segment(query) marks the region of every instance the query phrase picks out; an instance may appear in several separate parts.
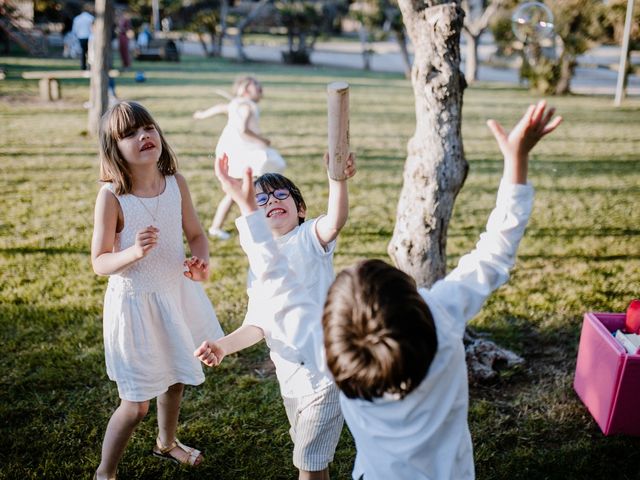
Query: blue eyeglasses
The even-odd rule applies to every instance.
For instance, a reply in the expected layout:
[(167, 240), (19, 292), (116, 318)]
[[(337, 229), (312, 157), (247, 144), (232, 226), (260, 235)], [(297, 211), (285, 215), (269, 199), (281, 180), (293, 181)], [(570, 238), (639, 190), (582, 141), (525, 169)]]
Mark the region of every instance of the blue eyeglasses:
[(290, 191), (285, 188), (282, 188), (271, 191), (273, 192), (262, 192), (255, 195), (257, 206), (263, 206), (267, 204), (270, 196), (272, 195), (275, 199), (280, 200), (284, 200), (290, 196)]

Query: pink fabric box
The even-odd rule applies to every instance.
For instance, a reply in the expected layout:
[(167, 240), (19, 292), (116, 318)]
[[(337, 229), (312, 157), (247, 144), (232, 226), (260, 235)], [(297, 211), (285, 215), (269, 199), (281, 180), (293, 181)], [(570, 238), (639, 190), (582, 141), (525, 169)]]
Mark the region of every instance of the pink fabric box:
[(615, 339), (611, 333), (624, 327), (625, 314), (603, 313), (588, 312), (584, 316), (579, 346), (574, 383), (574, 389), (588, 409), (605, 435), (623, 434), (640, 436), (640, 354), (629, 354)]

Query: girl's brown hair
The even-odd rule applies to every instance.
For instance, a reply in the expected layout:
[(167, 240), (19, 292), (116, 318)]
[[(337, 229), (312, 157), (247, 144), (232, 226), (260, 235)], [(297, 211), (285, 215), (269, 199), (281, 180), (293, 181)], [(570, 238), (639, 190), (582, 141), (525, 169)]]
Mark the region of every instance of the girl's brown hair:
[(171, 148), (166, 141), (161, 129), (148, 111), (143, 106), (136, 102), (122, 101), (111, 107), (102, 117), (99, 131), (100, 153), (100, 181), (112, 183), (115, 188), (115, 194), (121, 195), (130, 193), (133, 185), (130, 169), (126, 160), (121, 154), (116, 143), (133, 130), (143, 127), (153, 125), (158, 132), (161, 140), (162, 151), (157, 164), (159, 171), (164, 175), (174, 175), (177, 171), (177, 159)]

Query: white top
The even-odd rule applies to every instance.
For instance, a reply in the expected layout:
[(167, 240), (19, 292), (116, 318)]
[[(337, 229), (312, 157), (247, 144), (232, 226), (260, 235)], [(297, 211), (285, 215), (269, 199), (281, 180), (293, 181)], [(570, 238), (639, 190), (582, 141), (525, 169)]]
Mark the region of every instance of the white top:
[(90, 37), (92, 30), (92, 25), (94, 20), (94, 16), (87, 12), (83, 12), (77, 16), (73, 20), (72, 31), (78, 39), (87, 39)]
[[(325, 302), (327, 293), (335, 277), (333, 266), (333, 260), (336, 244), (336, 239), (323, 247), (317, 235), (317, 222), (322, 216), (315, 219), (309, 219), (286, 234), (275, 239), (280, 252), (287, 257), (289, 268), (295, 272), (298, 278), (298, 282), (306, 289), (308, 295), (319, 305), (323, 307)], [(253, 272), (249, 269), (247, 285), (252, 288), (255, 278)]]
[(276, 150), (266, 146), (258, 140), (244, 133), (246, 113), (243, 114), (243, 110), (249, 109), (248, 128), (255, 133), (260, 134), (259, 119), (259, 106), (251, 100), (243, 97), (236, 97), (228, 103), (228, 121), (221, 134), (216, 147), (216, 158), (220, 157), (226, 153), (229, 158), (229, 175), (240, 179), (247, 165), (252, 167), (254, 176), (258, 176), (268, 172), (281, 173), (286, 166), (285, 162)]
[[(131, 401), (144, 401), (158, 396), (175, 383), (196, 385), (205, 381), (200, 363), (192, 353), (205, 339), (220, 338), (223, 334), (212, 306), (200, 283), (188, 279), (183, 275), (185, 255), (183, 241), (181, 195), (175, 176), (166, 176), (165, 190), (155, 198), (144, 198), (129, 194), (116, 196), (124, 214), (124, 229), (117, 234), (113, 251), (121, 251), (134, 244), (136, 232), (150, 225), (157, 227), (160, 231), (158, 244), (144, 257), (118, 273), (110, 276), (104, 302), (103, 325), (105, 355), (108, 377), (117, 382), (120, 398)], [(114, 192), (113, 185), (108, 183), (102, 187)]]
[(261, 209), (247, 216), (236, 219), (241, 245), (247, 255), (253, 276), (252, 284), (248, 289), (249, 301), (248, 310), (243, 324), (253, 325), (262, 329), (274, 363), (282, 395), (286, 397), (299, 397), (323, 390), (333, 383), (325, 365), (321, 323), (322, 305), (313, 300), (301, 283), (300, 278), (289, 263), (287, 256), (272, 237)]
[(402, 400), (390, 396), (376, 399), (372, 402), (360, 399), (350, 399), (341, 393), (341, 405), (345, 419), (355, 440), (357, 452), (352, 478), (358, 479), (364, 474), (364, 480), (466, 480), (475, 478), (471, 437), (467, 423), (468, 407), (468, 382), (464, 348), (462, 339), (467, 321), (477, 314), (487, 297), (509, 278), (509, 271), (515, 263), (515, 254), (532, 209), (534, 189), (530, 186), (509, 184), (503, 180), (498, 191), (497, 205), (489, 217), (486, 229), (473, 251), (462, 257), (456, 269), (429, 289), (418, 290), (429, 306), (436, 326), (438, 349), (426, 377), (418, 387)]

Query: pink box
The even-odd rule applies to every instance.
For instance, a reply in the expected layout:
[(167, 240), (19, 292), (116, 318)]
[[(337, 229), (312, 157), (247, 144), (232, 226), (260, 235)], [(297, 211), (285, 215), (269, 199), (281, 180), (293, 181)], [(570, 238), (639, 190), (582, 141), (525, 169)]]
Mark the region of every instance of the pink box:
[(616, 341), (611, 333), (624, 327), (625, 314), (605, 313), (590, 313), (585, 313), (580, 339), (574, 383), (575, 390), (605, 435), (620, 434), (640, 436), (640, 354), (627, 354), (623, 346)]

